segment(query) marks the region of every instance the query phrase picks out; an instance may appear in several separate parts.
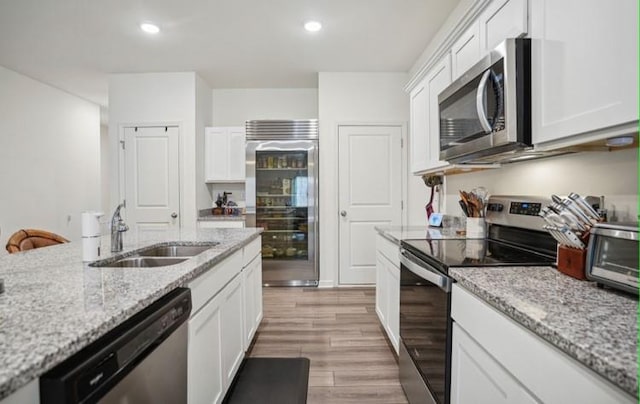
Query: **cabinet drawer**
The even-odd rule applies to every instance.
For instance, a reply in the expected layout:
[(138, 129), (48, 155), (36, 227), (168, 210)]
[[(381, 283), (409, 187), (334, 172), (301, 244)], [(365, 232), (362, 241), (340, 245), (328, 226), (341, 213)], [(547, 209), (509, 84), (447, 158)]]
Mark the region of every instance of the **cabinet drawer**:
[(208, 271), (198, 277), (187, 285), (191, 289), (192, 295), (192, 316), (200, 310), (204, 305), (208, 301), (221, 291), (226, 284), (236, 275), (242, 270), (242, 251), (237, 251), (232, 255), (216, 265)]
[(259, 237), (254, 240), (244, 247), (243, 252), (243, 268), (247, 266), (261, 251), (261, 238)]
[(400, 267), (399, 254), (399, 245), (398, 245), (378, 234), (377, 237), (377, 242), (376, 246), (378, 251), (383, 255), (394, 265), (399, 268)]

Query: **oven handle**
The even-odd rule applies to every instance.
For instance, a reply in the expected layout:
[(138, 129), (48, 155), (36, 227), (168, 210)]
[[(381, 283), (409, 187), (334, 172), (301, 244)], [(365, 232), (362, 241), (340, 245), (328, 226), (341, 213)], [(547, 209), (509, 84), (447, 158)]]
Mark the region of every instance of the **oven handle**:
[(400, 259), (400, 263), (416, 275), (437, 286), (445, 292), (451, 292), (452, 279), (438, 272), (437, 270), (433, 269), (425, 263), (420, 261), (417, 257), (405, 249), (401, 249), (399, 257)]

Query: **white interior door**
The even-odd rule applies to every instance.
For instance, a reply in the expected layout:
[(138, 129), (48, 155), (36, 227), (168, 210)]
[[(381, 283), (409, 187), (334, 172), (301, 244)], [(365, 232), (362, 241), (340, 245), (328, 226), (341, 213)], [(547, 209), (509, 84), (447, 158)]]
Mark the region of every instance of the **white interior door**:
[(177, 127), (139, 127), (135, 128), (125, 128), (125, 143), (124, 152), (125, 170), (124, 174), (126, 207), (124, 211), (127, 223), (132, 230), (155, 230), (176, 228), (180, 226), (179, 209), (179, 133)]
[(340, 219), (339, 284), (374, 284), (376, 275), (376, 236), (375, 226), (401, 224), (401, 148), (402, 126), (340, 126), (338, 130), (339, 140), (339, 209)]

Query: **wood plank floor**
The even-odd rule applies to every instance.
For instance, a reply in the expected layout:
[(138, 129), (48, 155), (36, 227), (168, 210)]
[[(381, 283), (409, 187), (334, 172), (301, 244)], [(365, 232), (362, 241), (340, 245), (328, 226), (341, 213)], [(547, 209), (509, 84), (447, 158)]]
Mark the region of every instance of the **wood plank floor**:
[(317, 288), (274, 288), (264, 288), (264, 316), (248, 356), (257, 357), (308, 357), (311, 363), (308, 396), (308, 404), (377, 403), (393, 404), (407, 402), (398, 379), (398, 365), (394, 354), (385, 337), (375, 312), (375, 290), (371, 288), (337, 288), (333, 289)]

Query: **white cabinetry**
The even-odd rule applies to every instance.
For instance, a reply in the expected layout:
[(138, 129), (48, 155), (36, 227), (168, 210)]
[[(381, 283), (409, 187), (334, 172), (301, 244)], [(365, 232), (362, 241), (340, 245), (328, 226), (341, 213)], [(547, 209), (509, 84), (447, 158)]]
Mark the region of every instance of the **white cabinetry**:
[(452, 340), (452, 361), (451, 404), (461, 404), (470, 403), (483, 404), (534, 403), (539, 402), (528, 393), (524, 387), (479, 345), (456, 323), (454, 322)]
[(451, 398), (451, 403), (525, 403), (529, 402), (544, 403), (637, 403), (636, 399), (591, 370), (465, 290), (458, 284), (453, 284), (451, 313), (455, 326), (453, 332)]
[(192, 317), (189, 322), (188, 367), (188, 400), (189, 404), (202, 403), (219, 403), (223, 400), (225, 390), (222, 366), (222, 350), (221, 335), (222, 331), (221, 308), (224, 297), (219, 295), (214, 298), (201, 310)]
[(261, 239), (257, 239), (245, 248), (244, 253), (243, 284), (244, 306), (245, 311), (244, 318), (244, 347), (245, 353), (249, 348), (263, 316), (262, 291), (262, 275), (261, 246)]
[(448, 166), (446, 162), (440, 161), (439, 156), (440, 151), (439, 142), (439, 115), (438, 94), (451, 83), (451, 69), (450, 56), (448, 53), (430, 70), (422, 81), (412, 90), (410, 98), (410, 113), (411, 117), (410, 142), (412, 160), (411, 162), (412, 172), (416, 174)]
[[(532, 130), (534, 145), (553, 141), (558, 147), (595, 140), (617, 134), (637, 131), (638, 109), (637, 99), (638, 91), (638, 41), (637, 30), (638, 2), (634, 0), (621, 0), (613, 3), (599, 0), (536, 0), (530, 2), (530, 31), (532, 39)], [(579, 134), (585, 135), (572, 139), (567, 138)]]
[(397, 354), (399, 349), (399, 307), (400, 277), (399, 249), (398, 245), (388, 240), (381, 235), (377, 235), (376, 272), (376, 312)]
[(478, 19), (479, 31), (479, 41), (481, 57), (485, 55), (505, 39), (520, 37), (526, 35), (528, 27), (527, 20), (528, 13), (527, 6), (527, 0), (493, 0), (482, 13)]
[(452, 81), (454, 81), (481, 59), (480, 50), (479, 28), (479, 24), (476, 22), (469, 27), (456, 41), (452, 46), (451, 51)]
[[(259, 254), (260, 250), (260, 238), (241, 249), (190, 283), (193, 304), (192, 315), (189, 321), (188, 368), (188, 400), (189, 404), (218, 403), (222, 401), (236, 374), (262, 316), (261, 261)], [(252, 324), (247, 331), (247, 324)]]
[(241, 127), (209, 127), (205, 129), (205, 182), (245, 182), (245, 128)]

